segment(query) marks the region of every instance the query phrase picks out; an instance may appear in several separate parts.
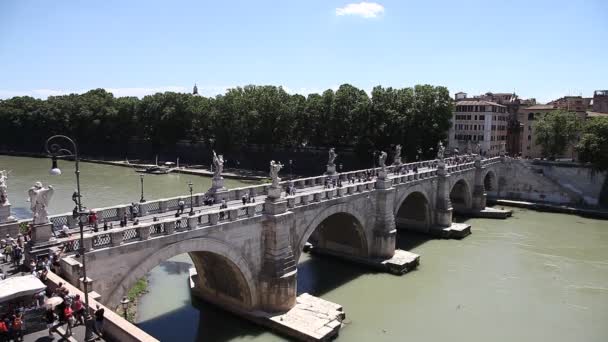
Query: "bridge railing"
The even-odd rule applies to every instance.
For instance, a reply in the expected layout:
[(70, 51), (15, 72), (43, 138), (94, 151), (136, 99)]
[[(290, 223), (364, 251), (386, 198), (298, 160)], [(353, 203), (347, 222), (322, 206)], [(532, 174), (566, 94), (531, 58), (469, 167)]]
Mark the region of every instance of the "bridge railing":
[[(258, 216), (263, 213), (264, 203), (250, 203), (252, 204), (241, 205), (220, 210), (214, 210), (202, 213), (197, 213), (193, 215), (168, 218), (155, 221), (147, 222), (120, 228), (113, 228), (105, 231), (93, 232), (85, 234), (84, 239), (84, 246), (86, 250), (92, 250), (117, 246), (126, 243), (141, 241), (156, 237), (169, 235), (179, 232), (198, 229), (208, 226), (217, 224), (219, 222), (233, 221), (244, 218)], [(58, 242), (62, 244), (66, 253), (77, 252), (80, 247), (79, 236), (75, 235), (70, 237), (58, 239)]]
[[(151, 200), (143, 203), (137, 203), (139, 215), (157, 214), (177, 210), (179, 201), (183, 200), (186, 206), (190, 206), (190, 195), (184, 195), (167, 198)], [(228, 201), (240, 199), (245, 194), (254, 197), (260, 195), (266, 195), (271, 184), (266, 183), (257, 185), (235, 188), (224, 191), (218, 192), (218, 200), (224, 199)], [(402, 164), (398, 167), (394, 165), (385, 166), (388, 173), (409, 174), (410, 171), (418, 170), (418, 174), (427, 169), (436, 170), (438, 161), (437, 159)], [(97, 212), (97, 218), (108, 222), (120, 220), (124, 213), (130, 214), (130, 204), (120, 204), (114, 206), (91, 209)], [(66, 225), (71, 228), (77, 227), (79, 218), (74, 218), (71, 212), (48, 216), (55, 227)], [(323, 185), (328, 175), (320, 175), (312, 177), (298, 178), (291, 180), (297, 188), (303, 188)], [(470, 159), (475, 155), (444, 158), (449, 172), (461, 170), (469, 167), (470, 162), (462, 163), (463, 159)], [(376, 173), (382, 169), (377, 167), (368, 169), (342, 172), (339, 175), (342, 180), (355, 179), (365, 179), (366, 172)], [(202, 206), (205, 193), (195, 193), (193, 197), (193, 206)], [(499, 156), (482, 160), (482, 165), (490, 165), (501, 161)], [(88, 223), (86, 217), (80, 217), (84, 224)], [(285, 180), (279, 183), (283, 185), (288, 184), (289, 180)], [(32, 221), (30, 219), (21, 221), (28, 223)]]

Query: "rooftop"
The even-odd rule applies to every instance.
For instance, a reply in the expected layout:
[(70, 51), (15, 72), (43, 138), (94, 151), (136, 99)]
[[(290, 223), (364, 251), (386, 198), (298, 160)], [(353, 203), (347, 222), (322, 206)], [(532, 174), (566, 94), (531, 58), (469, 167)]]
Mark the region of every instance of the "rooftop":
[(552, 105), (548, 105), (538, 104), (529, 107), (523, 108), (526, 110), (550, 110), (557, 109)]
[(471, 105), (491, 105), (501, 107), (506, 107), (503, 105), (501, 105), (497, 103), (488, 101), (480, 100), (466, 100), (462, 101), (458, 101), (456, 104), (457, 106), (462, 105), (466, 105), (464, 106)]

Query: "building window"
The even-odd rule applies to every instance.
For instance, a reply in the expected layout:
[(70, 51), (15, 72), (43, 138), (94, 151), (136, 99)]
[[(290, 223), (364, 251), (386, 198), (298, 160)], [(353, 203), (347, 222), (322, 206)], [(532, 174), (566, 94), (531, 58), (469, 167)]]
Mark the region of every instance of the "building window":
[(483, 115), (479, 115), (479, 120), (484, 120), (485, 118), (485, 116)]
[(528, 120), (534, 120), (534, 113), (529, 113), (528, 116)]
[(531, 141), (531, 135), (528, 135), (528, 141)]

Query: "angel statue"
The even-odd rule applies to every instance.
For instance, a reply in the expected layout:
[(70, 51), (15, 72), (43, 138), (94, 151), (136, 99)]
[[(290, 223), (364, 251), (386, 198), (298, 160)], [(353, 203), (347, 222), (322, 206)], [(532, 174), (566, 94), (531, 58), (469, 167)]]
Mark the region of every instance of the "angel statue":
[(221, 173), (223, 172), (223, 168), (224, 162), (223, 155), (217, 155), (215, 151), (213, 151), (213, 158), (214, 170), (213, 178), (221, 178)]
[(280, 179), (278, 176), (279, 171), (280, 171), (283, 166), (280, 162), (275, 162), (273, 159), (270, 163), (270, 176), (272, 180), (272, 187), (279, 187), (279, 183)]
[(50, 185), (44, 188), (41, 182), (36, 182), (34, 186), (30, 188), (28, 192), (30, 204), (30, 207), (33, 213), (33, 224), (43, 224), (49, 222), (47, 208), (54, 191), (53, 187)]
[(445, 151), (445, 147), (443, 145), (441, 141), (439, 141), (437, 148), (437, 159), (443, 160), (444, 158)]
[(381, 167), (382, 171), (384, 171), (386, 170), (386, 166), (385, 164), (387, 157), (387, 153), (383, 151), (381, 151), (379, 157), (379, 167)]
[(400, 160), (401, 156), (401, 152), (402, 146), (399, 144), (395, 146), (395, 158), (399, 158)]
[(473, 153), (479, 155), (480, 153), (481, 148), (479, 143), (478, 143), (474, 145)]
[(8, 202), (7, 185), (7, 181), (9, 172), (6, 170), (1, 170), (0, 173), (0, 204), (4, 204)]
[(328, 161), (328, 165), (334, 165), (334, 161), (337, 156), (337, 154), (335, 152), (334, 148), (330, 148), (328, 153), (329, 155)]

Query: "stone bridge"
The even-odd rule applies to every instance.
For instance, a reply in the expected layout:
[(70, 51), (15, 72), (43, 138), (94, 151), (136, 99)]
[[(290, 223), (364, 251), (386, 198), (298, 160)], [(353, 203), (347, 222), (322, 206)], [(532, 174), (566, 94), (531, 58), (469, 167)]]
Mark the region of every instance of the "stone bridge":
[[(86, 234), (84, 241), (87, 259), (87, 272), (94, 291), (101, 295), (101, 301), (114, 307), (133, 285), (163, 261), (184, 253), (189, 253), (197, 272), (197, 291), (207, 300), (237, 313), (269, 312), (284, 312), (296, 305), (297, 262), (306, 244), (312, 244), (313, 250), (365, 264), (383, 266), (400, 252), (395, 249), (397, 228), (408, 229), (444, 237), (460, 237), (469, 230), (453, 230), (452, 211), (475, 215), (485, 209), (486, 192), (495, 190), (502, 166), (510, 160), (503, 156), (487, 159), (475, 158), (461, 164), (450, 159), (419, 162), (374, 169), (378, 177), (364, 178), (365, 170), (340, 173), (335, 176), (343, 180), (341, 186), (327, 188), (324, 184), (327, 175), (292, 180), (297, 190), (295, 195), (268, 196), (270, 184), (228, 190), (215, 195), (228, 201), (228, 209), (202, 207), (202, 194), (193, 195), (195, 215), (172, 215), (179, 198), (152, 201), (140, 204), (143, 217), (138, 225)], [(72, 282), (79, 285), (80, 263), (74, 253), (62, 260), (62, 274)], [(122, 216), (127, 206), (98, 209), (98, 214), (110, 221)], [(50, 218), (57, 223), (75, 224), (69, 215), (60, 215)], [(242, 204), (239, 197), (247, 192), (257, 199), (255, 203)], [(62, 240), (71, 252), (78, 249), (78, 239)], [(388, 268), (390, 272), (401, 273), (406, 270)], [(190, 196), (183, 196), (187, 209)]]

